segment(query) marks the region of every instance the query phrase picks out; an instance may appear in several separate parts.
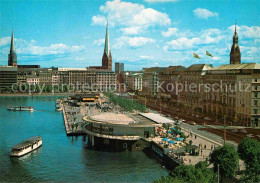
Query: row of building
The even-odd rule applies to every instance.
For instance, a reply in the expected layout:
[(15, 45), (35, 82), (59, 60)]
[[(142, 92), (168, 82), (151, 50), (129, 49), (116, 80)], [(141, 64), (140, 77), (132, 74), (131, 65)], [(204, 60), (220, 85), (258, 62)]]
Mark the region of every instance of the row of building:
[(260, 116), (260, 64), (256, 63), (241, 63), (241, 55), (238, 43), (238, 37), (236, 29), (233, 38), (233, 44), (230, 53), (230, 64), (222, 65), (214, 68), (212, 65), (202, 64), (198, 64), (192, 65), (187, 68), (181, 66), (159, 67), (148, 68), (138, 72), (129, 72), (125, 74), (125, 81), (129, 91), (137, 92), (151, 99), (158, 99), (177, 109), (182, 111), (187, 114), (197, 116), (208, 116), (212, 119), (230, 125), (259, 126)]
[[(202, 64), (196, 64), (192, 65), (187, 68), (182, 66), (158, 67), (147, 68), (139, 71), (124, 72), (124, 67), (122, 63), (116, 63), (115, 68), (116, 72), (112, 72), (112, 57), (109, 42), (108, 28), (107, 26), (104, 53), (102, 59), (102, 66), (94, 66), (80, 69), (72, 68), (41, 68), (37, 65), (17, 65), (17, 58), (14, 47), (14, 39), (12, 34), (10, 53), (8, 59), (8, 66), (0, 67), (0, 88), (11, 87), (14, 83), (21, 84), (58, 85), (66, 84), (79, 90), (85, 90), (106, 90), (115, 89), (116, 85), (121, 83), (125, 85), (124, 90), (138, 93), (152, 100), (159, 100), (186, 113), (198, 116), (208, 116), (212, 119), (232, 125), (259, 126), (260, 114), (260, 64), (256, 63), (247, 63), (241, 64), (241, 55), (238, 43), (238, 37), (236, 29), (233, 38), (233, 43), (230, 54), (230, 64), (218, 66), (214, 68), (212, 65)], [(116, 88), (122, 91), (121, 87)]]
[[(112, 57), (109, 40), (108, 26), (107, 24), (106, 30), (104, 51), (102, 59), (102, 66), (91, 66), (87, 68), (42, 68), (38, 65), (17, 65), (17, 56), (15, 51), (14, 36), (12, 31), (10, 51), (8, 55), (8, 66), (0, 66), (0, 90), (10, 89), (13, 85), (17, 83), (19, 85), (23, 84), (38, 85), (43, 85), (47, 86), (52, 85), (67, 85), (78, 90), (82, 90), (84, 85), (84, 90), (93, 89), (103, 90), (106, 89), (115, 88), (116, 80), (116, 74), (112, 70)], [(115, 63), (116, 73), (123, 71), (124, 67), (123, 63)]]
[(171, 66), (167, 68), (159, 67), (154, 67), (138, 72), (126, 73), (125, 78), (128, 91), (135, 92), (140, 94), (151, 100), (158, 100), (167, 105), (182, 111), (187, 114), (198, 116), (209, 116), (212, 120), (216, 120), (223, 123), (226, 119), (226, 124), (231, 125), (259, 126), (260, 114), (260, 64), (255, 63), (247, 64), (231, 64), (223, 65), (214, 68), (210, 65), (204, 64), (196, 64), (186, 68), (182, 66)]

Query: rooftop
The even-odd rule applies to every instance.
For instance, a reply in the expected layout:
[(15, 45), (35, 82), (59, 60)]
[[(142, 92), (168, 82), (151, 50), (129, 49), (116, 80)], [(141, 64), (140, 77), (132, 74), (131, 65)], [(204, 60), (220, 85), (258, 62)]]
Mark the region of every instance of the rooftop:
[(138, 114), (128, 114), (116, 113), (108, 112), (104, 112), (97, 115), (91, 116), (90, 117), (88, 116), (83, 117), (84, 120), (86, 121), (98, 123), (102, 123), (114, 125), (128, 125), (132, 127), (151, 126), (160, 126), (161, 124), (156, 122), (153, 120), (143, 116), (144, 115)]
[(30, 138), (29, 138), (13, 146), (12, 149), (18, 149), (25, 146), (29, 145), (33, 142), (42, 137), (38, 136), (35, 136)]
[(260, 64), (256, 63), (245, 63), (241, 64), (227, 64), (223, 65), (213, 68), (209, 69), (214, 71), (219, 70), (233, 70), (248, 69), (260, 69)]
[(139, 114), (146, 118), (160, 124), (165, 123), (173, 123), (174, 121), (160, 115), (161, 114), (151, 113), (141, 113)]
[(209, 70), (213, 67), (211, 65), (203, 64), (194, 64), (190, 66), (185, 70), (188, 71), (200, 71), (205, 70)]
[(103, 113), (96, 115), (90, 117), (91, 121), (92, 120), (103, 122), (114, 124), (125, 124), (134, 123), (135, 121), (133, 119), (128, 116), (124, 114), (122, 114), (118, 113), (120, 114), (108, 112), (107, 113)]

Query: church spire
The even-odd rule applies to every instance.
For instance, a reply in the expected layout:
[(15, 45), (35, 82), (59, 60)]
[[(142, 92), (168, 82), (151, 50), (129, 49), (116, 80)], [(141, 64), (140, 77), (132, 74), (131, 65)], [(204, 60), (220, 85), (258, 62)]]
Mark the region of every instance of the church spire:
[(108, 25), (108, 21), (107, 19), (106, 33), (105, 38), (105, 42), (104, 51), (102, 59), (102, 68), (107, 70), (112, 71), (112, 57), (110, 47), (109, 38)]
[(241, 62), (241, 57), (240, 48), (238, 42), (237, 26), (237, 21), (235, 24), (235, 29), (233, 37), (233, 44), (231, 48), (230, 57), (230, 64), (240, 64)]
[(108, 55), (106, 56), (110, 57), (110, 46), (109, 39), (108, 24), (108, 19), (107, 21), (106, 32), (105, 39), (105, 43), (104, 52)]
[(11, 43), (10, 50), (10, 54), (13, 53), (15, 53), (15, 49), (14, 40), (14, 34), (12, 29)]
[(12, 29), (11, 43), (9, 56), (8, 54), (8, 66), (17, 66), (17, 56), (15, 52), (14, 38), (14, 34)]

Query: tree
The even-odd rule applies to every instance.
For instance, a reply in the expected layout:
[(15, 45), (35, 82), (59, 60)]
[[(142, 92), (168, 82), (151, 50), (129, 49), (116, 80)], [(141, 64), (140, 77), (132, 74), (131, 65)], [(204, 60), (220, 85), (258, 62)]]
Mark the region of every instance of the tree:
[(241, 181), (248, 182), (260, 182), (260, 142), (254, 139), (247, 137), (242, 140), (238, 146), (238, 153), (241, 159), (245, 162), (246, 168), (246, 169), (241, 180)]
[(189, 140), (189, 145), (192, 145), (193, 141), (191, 140)]
[(200, 182), (207, 183), (215, 183), (217, 178), (217, 177), (212, 168), (208, 168), (209, 164), (208, 165), (208, 161), (203, 161), (205, 162), (200, 162), (195, 165), (185, 165), (177, 166), (174, 170), (169, 173), (169, 176), (163, 176), (159, 179), (156, 181), (152, 181), (155, 183), (202, 183)]
[(234, 146), (230, 145), (225, 145), (221, 147), (217, 147), (210, 155), (210, 163), (213, 163), (214, 167), (214, 171), (217, 172), (218, 166), (219, 163), (219, 169), (221, 177), (224, 178), (228, 177), (231, 178), (235, 175), (236, 170), (238, 170), (239, 162), (239, 157)]
[(52, 92), (52, 86), (50, 85), (48, 85), (46, 89), (46, 92)]

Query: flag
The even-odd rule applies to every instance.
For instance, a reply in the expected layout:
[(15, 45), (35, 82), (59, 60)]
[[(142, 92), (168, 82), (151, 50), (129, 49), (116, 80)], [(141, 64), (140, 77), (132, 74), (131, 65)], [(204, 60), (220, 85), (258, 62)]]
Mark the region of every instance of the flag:
[(207, 56), (214, 57), (212, 54), (210, 54), (206, 49), (206, 54)]
[(193, 57), (194, 57), (198, 59), (200, 59), (200, 58), (197, 54), (193, 52)]

